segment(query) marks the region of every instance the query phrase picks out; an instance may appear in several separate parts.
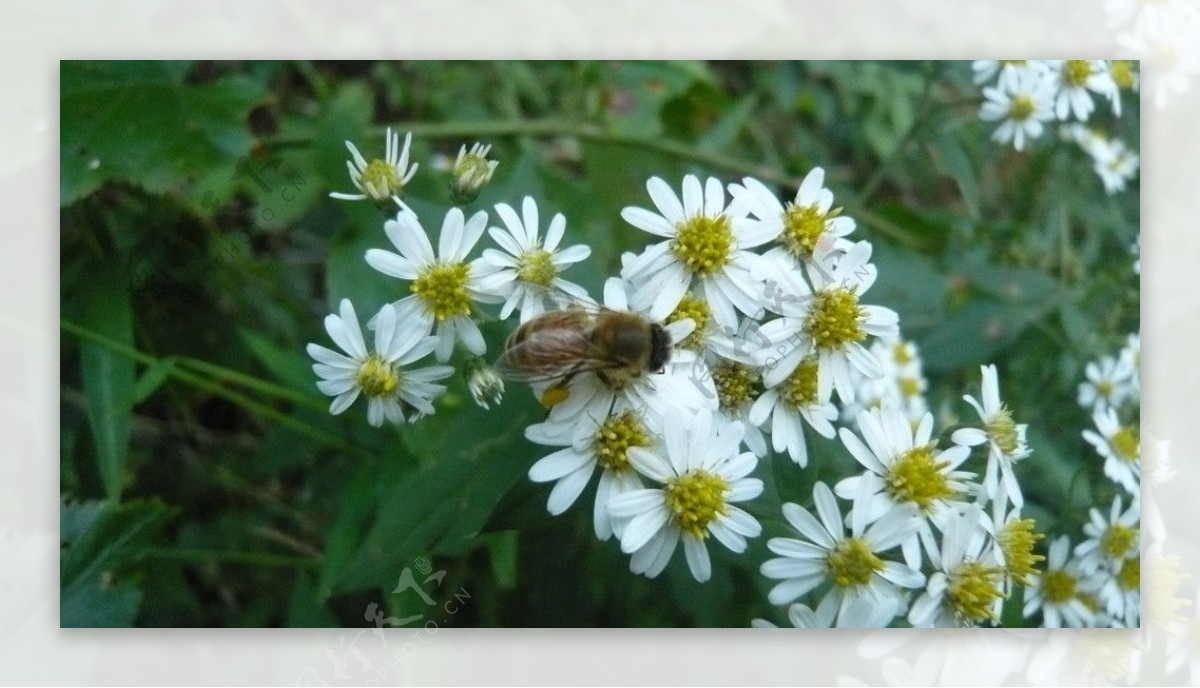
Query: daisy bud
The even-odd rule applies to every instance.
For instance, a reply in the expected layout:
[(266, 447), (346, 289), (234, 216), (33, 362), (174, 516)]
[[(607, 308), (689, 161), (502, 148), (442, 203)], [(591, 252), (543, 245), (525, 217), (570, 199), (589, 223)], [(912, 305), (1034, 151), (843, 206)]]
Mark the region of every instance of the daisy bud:
[(491, 404), (500, 404), (504, 391), (504, 382), (498, 374), (480, 358), (474, 356), (466, 365), (465, 371), (467, 379), (468, 388), (476, 404), (485, 409), (490, 409)]
[(499, 161), (494, 160), (488, 161), (486, 157), (490, 149), (490, 144), (474, 143), (469, 151), (464, 144), (461, 148), (452, 170), (453, 176), (450, 186), (456, 203), (462, 205), (470, 202), (476, 198), (480, 190), (490, 181)]

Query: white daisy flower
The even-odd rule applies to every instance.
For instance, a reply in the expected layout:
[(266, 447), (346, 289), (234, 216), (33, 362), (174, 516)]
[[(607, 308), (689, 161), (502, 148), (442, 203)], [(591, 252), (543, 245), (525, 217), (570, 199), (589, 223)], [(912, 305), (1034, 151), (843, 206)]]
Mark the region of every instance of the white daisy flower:
[(480, 190), (490, 181), (499, 162), (486, 159), (491, 147), (478, 142), (473, 144), (468, 152), (466, 145), (462, 145), (451, 170), (453, 177), (451, 184), (451, 189), (456, 201), (460, 203), (468, 203), (476, 198)]
[[(752, 363), (713, 357), (698, 374), (706, 371), (711, 378), (716, 392), (719, 410), (728, 420), (743, 422), (745, 429), (744, 443), (757, 457), (766, 457), (767, 449), (765, 438), (758, 424), (752, 421), (752, 409), (763, 393), (761, 381), (763, 371)], [(697, 362), (704, 362), (697, 357)]]
[(1080, 384), (1078, 391), (1078, 403), (1083, 407), (1098, 411), (1114, 408), (1119, 408), (1124, 401), (1134, 395), (1132, 384), (1132, 377), (1134, 370), (1133, 361), (1128, 358), (1117, 358), (1106, 356), (1097, 361), (1089, 362), (1085, 368), (1087, 380)]
[(988, 456), (982, 493), (988, 499), (998, 498), (999, 483), (1002, 479), (1005, 484), (1005, 493), (1017, 508), (1023, 507), (1023, 497), (1014, 470), (1014, 464), (1029, 455), (1030, 451), (1025, 441), (1027, 425), (1014, 423), (1010, 410), (1000, 401), (997, 368), (993, 365), (981, 366), (982, 378), (982, 402), (969, 395), (962, 397), (977, 410), (984, 428), (965, 428), (955, 431), (952, 436), (953, 443), (974, 447), (987, 442)]
[[(565, 421), (586, 414), (597, 418), (629, 409), (641, 410), (660, 418), (672, 407), (688, 409), (715, 408), (717, 404), (717, 392), (703, 361), (697, 359), (693, 352), (673, 348), (671, 359), (661, 372), (648, 372), (620, 381), (608, 380), (591, 371), (575, 375), (566, 386), (565, 399), (551, 405), (550, 420)], [(619, 278), (608, 278), (604, 288), (604, 307), (611, 310), (628, 311), (627, 284)], [(689, 335), (695, 323), (686, 319), (661, 326), (670, 342), (680, 341)], [(555, 382), (533, 384), (534, 391), (544, 400), (546, 390), (559, 384)]]
[(566, 423), (550, 421), (529, 426), (525, 433), (527, 439), (538, 444), (563, 448), (537, 461), (529, 471), (529, 478), (535, 482), (555, 482), (547, 503), (548, 512), (555, 516), (563, 513), (575, 502), (599, 466), (601, 473), (593, 511), (594, 532), (599, 540), (607, 540), (615, 531), (619, 537), (625, 522), (612, 519), (608, 509), (610, 497), (641, 489), (643, 485), (629, 458), (629, 451), (634, 448), (653, 449), (659, 431), (651, 426), (652, 419), (630, 409), (605, 417), (584, 416)]
[(438, 340), (419, 330), (404, 326), (392, 304), (385, 305), (375, 319), (374, 350), (367, 349), (354, 308), (347, 298), (340, 302), (339, 315), (328, 314), (324, 322), (329, 335), (348, 356), (314, 343), (307, 344), (307, 352), (316, 362), (312, 369), (322, 379), (316, 384), (322, 393), (334, 397), (329, 412), (334, 415), (342, 413), (361, 394), (368, 398), (368, 421), (373, 426), (381, 426), (384, 420), (396, 423), (405, 421), (405, 407), (416, 414), (410, 421), (421, 415), (432, 415), (434, 411), (431, 401), (446, 391), (446, 386), (434, 383), (451, 375), (455, 369), (448, 366), (434, 366), (416, 370), (403, 369), (432, 352)]
[(384, 159), (373, 159), (368, 163), (351, 141), (344, 141), (353, 159), (346, 162), (351, 180), (360, 193), (354, 194), (336, 192), (330, 193), (330, 197), (341, 200), (360, 200), (371, 199), (378, 202), (386, 201), (395, 196), (402, 195), (403, 188), (411, 179), (419, 167), (415, 162), (409, 167), (409, 155), (412, 136), (411, 132), (407, 134), (403, 148), (399, 147), (399, 135), (388, 128), (386, 133), (385, 152)]
[(975, 474), (957, 469), (970, 455), (970, 447), (956, 444), (941, 450), (932, 439), (933, 416), (926, 413), (914, 431), (902, 411), (892, 408), (866, 410), (859, 414), (857, 421), (863, 440), (846, 428), (840, 429), (839, 436), (854, 458), (868, 470), (862, 474), (844, 479), (835, 486), (835, 493), (848, 499), (862, 490), (872, 497), (862, 504), (856, 503), (855, 509), (864, 509), (868, 523), (883, 518), (896, 518), (895, 513), (907, 514), (911, 508), (922, 516), (916, 538), (912, 538), (902, 544), (905, 560), (912, 568), (920, 568), (922, 545), (932, 558), (937, 556), (936, 545), (930, 524), (942, 527), (948, 517), (968, 506), (964, 498), (976, 487), (970, 480)]
[(725, 189), (716, 178), (708, 178), (703, 187), (695, 175), (686, 175), (683, 181), (681, 200), (664, 180), (654, 176), (646, 184), (657, 212), (638, 207), (625, 207), (621, 217), (631, 225), (667, 240), (650, 246), (622, 270), (622, 276), (636, 286), (632, 301), (635, 309), (647, 311), (654, 320), (662, 320), (676, 308), (689, 289), (708, 303), (717, 322), (728, 327), (737, 327), (736, 310), (756, 319), (764, 312), (757, 295), (761, 291), (751, 278), (749, 269), (756, 256), (748, 250), (767, 242), (770, 231), (746, 216), (745, 206), (736, 200), (726, 206)]
[(747, 537), (758, 537), (762, 526), (749, 514), (734, 504), (756, 498), (764, 490), (761, 480), (748, 477), (758, 462), (752, 452), (738, 453), (743, 431), (741, 423), (726, 423), (720, 415), (706, 409), (686, 417), (676, 409), (666, 416), (664, 427), (665, 457), (642, 448), (630, 448), (628, 457), (639, 473), (663, 487), (637, 490), (613, 496), (608, 505), (612, 517), (629, 519), (621, 536), (621, 550), (631, 555), (630, 570), (654, 578), (664, 569), (681, 539), (690, 571), (697, 581), (705, 583), (711, 576), (711, 564), (705, 541), (710, 535), (734, 553), (745, 552)]
[(819, 519), (804, 507), (791, 503), (783, 505), (783, 515), (804, 539), (774, 538), (768, 541), (768, 548), (781, 557), (765, 561), (759, 571), (768, 578), (783, 580), (769, 592), (768, 601), (776, 605), (789, 603), (828, 581), (832, 585), (817, 607), (815, 617), (836, 618), (836, 627), (883, 627), (905, 610), (905, 596), (901, 589), (919, 588), (926, 581), (922, 574), (902, 564), (882, 559), (878, 555), (896, 547), (914, 534), (918, 520), (914, 518), (880, 521), (868, 526), (865, 516), (856, 503), (849, 513), (850, 535), (846, 535), (842, 515), (832, 492), (823, 482), (817, 482), (813, 489), (813, 500)]
[(1020, 76), (1027, 72), (1033, 72), (1035, 76), (1044, 77), (1048, 70), (1044, 61), (1034, 60), (977, 60), (972, 63), (974, 83), (979, 84), (984, 84), (999, 75), (996, 86), (1003, 91), (1011, 91)]
[(1115, 571), (1100, 569), (1090, 581), (1096, 589), (1095, 595), (1100, 608), (1113, 619), (1110, 625), (1128, 628), (1135, 628), (1139, 625), (1141, 601), (1140, 597), (1141, 575), (1141, 564), (1140, 553), (1136, 552), (1120, 561)]
[(1015, 74), (1010, 80), (1008, 87), (986, 87), (982, 90), (985, 100), (980, 109), (980, 118), (985, 121), (1003, 121), (993, 134), (991, 139), (1004, 145), (1011, 141), (1017, 151), (1023, 150), (1026, 139), (1038, 139), (1044, 130), (1043, 122), (1054, 119), (1053, 104), (1054, 84), (1037, 71), (1027, 70)]
[(778, 240), (782, 245), (765, 253), (761, 261), (781, 261), (795, 267), (819, 254), (837, 250), (847, 251), (851, 243), (843, 238), (855, 230), (855, 221), (851, 218), (840, 215), (842, 208), (833, 208), (833, 193), (824, 187), (824, 170), (818, 166), (808, 173), (800, 185), (793, 200), (784, 206), (773, 192), (758, 180), (749, 177), (743, 178), (743, 185), (733, 184), (729, 186), (730, 194), (747, 205), (751, 214), (759, 221), (759, 231), (768, 235), (770, 240)]
[[(797, 603), (789, 606), (788, 611), (788, 620), (794, 628), (830, 628), (832, 624), (832, 618), (825, 619), (820, 617), (810, 608), (805, 605)], [(778, 628), (774, 623), (760, 618), (751, 620), (751, 628)]]
[(559, 277), (560, 273), (571, 265), (586, 259), (592, 252), (587, 245), (577, 245), (559, 250), (566, 223), (565, 217), (559, 212), (550, 221), (544, 241), (539, 237), (539, 213), (535, 200), (528, 196), (523, 199), (521, 218), (508, 204), (496, 204), (495, 209), (507, 229), (493, 227), (488, 230), (489, 235), (504, 251), (485, 249), (479, 264), (479, 290), (505, 300), (500, 312), (500, 319), (506, 319), (519, 307), (521, 324), (546, 313), (548, 301), (560, 306), (566, 305), (564, 294), (580, 300), (588, 300), (585, 288)]
[(376, 249), (367, 250), (366, 261), (370, 266), (387, 275), (412, 282), (408, 287), (413, 294), (394, 303), (400, 321), (427, 334), (435, 330), (438, 341), (436, 354), (439, 361), (449, 361), (456, 340), (460, 340), (473, 355), (484, 355), (486, 344), (478, 327), (471, 317), (471, 300), (488, 302), (495, 299), (480, 290), (479, 261), (468, 263), (466, 258), (481, 236), (487, 221), (487, 212), (479, 211), (466, 220), (460, 208), (450, 208), (442, 223), (437, 257), (422, 224), (411, 210), (403, 205), (395, 220), (385, 222), (385, 232), (399, 253)]
[(1136, 496), (1132, 499), (1128, 509), (1122, 512), (1122, 499), (1119, 495), (1114, 498), (1107, 520), (1100, 510), (1094, 507), (1089, 510), (1089, 522), (1083, 526), (1083, 532), (1086, 537), (1074, 550), (1074, 554), (1080, 561), (1081, 571), (1086, 575), (1101, 569), (1115, 573), (1120, 570), (1126, 558), (1139, 555), (1140, 547), (1140, 503)]
[(978, 506), (972, 506), (952, 518), (944, 531), (939, 556), (934, 559), (935, 572), (929, 577), (926, 589), (913, 604), (907, 618), (914, 627), (959, 627), (998, 622), (1005, 595), (1002, 586), (1004, 569), (996, 564), (990, 555), (983, 550), (988, 542), (987, 531), (980, 527), (982, 513)]
[(1104, 469), (1105, 474), (1132, 495), (1138, 495), (1140, 491), (1140, 443), (1137, 425), (1121, 426), (1115, 410), (1111, 408), (1094, 411), (1093, 420), (1099, 433), (1087, 429), (1082, 432), (1084, 439), (1088, 441), (1105, 460)]
[(1045, 625), (1048, 629), (1065, 627), (1079, 628), (1093, 624), (1096, 617), (1081, 598), (1083, 576), (1077, 560), (1069, 559), (1070, 547), (1069, 537), (1064, 535), (1053, 542), (1049, 549), (1045, 571), (1034, 576), (1033, 585), (1026, 590), (1023, 615), (1028, 618), (1041, 609)]
[(836, 435), (832, 422), (838, 417), (837, 408), (829, 401), (820, 401), (818, 393), (818, 364), (815, 356), (810, 356), (801, 362), (789, 376), (776, 385), (767, 389), (753, 404), (748, 417), (754, 426), (763, 426), (768, 423), (773, 447), (777, 452), (787, 451), (792, 460), (802, 467), (807, 467), (808, 455), (802, 420), (822, 436), (831, 439)]
[(1081, 121), (1087, 121), (1094, 107), (1091, 91), (1110, 98), (1115, 115), (1120, 115), (1119, 91), (1109, 72), (1106, 61), (1100, 60), (1049, 60), (1051, 75), (1048, 81), (1055, 91), (1054, 112), (1057, 119), (1065, 121), (1072, 116)]
[(789, 297), (781, 302), (783, 317), (764, 324), (760, 330), (771, 346), (765, 350), (764, 382), (769, 387), (777, 386), (790, 376), (804, 359), (814, 350), (818, 358), (818, 399), (828, 402), (834, 388), (844, 403), (854, 402), (853, 368), (866, 377), (879, 377), (883, 372), (879, 362), (861, 343), (868, 335), (893, 338), (898, 336), (898, 315), (886, 307), (860, 304), (861, 297), (874, 283), (878, 270), (869, 263), (871, 244), (864, 241), (853, 245), (849, 251), (834, 262), (810, 264), (811, 294), (797, 272), (780, 270), (773, 276), (778, 286)]
[[(993, 500), (992, 519), (987, 525), (994, 539), (994, 545), (990, 550), (996, 563), (1002, 567), (1005, 575), (1004, 585), (1005, 597), (1009, 594), (1013, 585), (1028, 586), (1039, 562), (1044, 561), (1045, 557), (1034, 553), (1034, 545), (1045, 536), (1035, 530), (1035, 520), (1021, 518), (1020, 509), (1008, 509), (1008, 499), (1006, 495), (1002, 495)], [(1002, 482), (998, 489), (1005, 491), (1005, 486)]]
[(1113, 139), (1104, 146), (1096, 149), (1094, 156), (1094, 170), (1103, 183), (1106, 193), (1113, 194), (1125, 190), (1127, 183), (1137, 175), (1140, 163), (1138, 154), (1126, 148), (1123, 142)]
[(923, 374), (922, 360), (915, 344), (904, 339), (877, 339), (868, 350), (881, 364), (882, 376), (874, 378), (865, 377), (852, 367), (851, 374), (855, 391), (855, 402), (843, 405), (840, 416), (844, 424), (853, 425), (858, 413), (869, 408), (891, 406), (902, 410), (914, 428), (929, 410), (925, 394), (929, 385)]

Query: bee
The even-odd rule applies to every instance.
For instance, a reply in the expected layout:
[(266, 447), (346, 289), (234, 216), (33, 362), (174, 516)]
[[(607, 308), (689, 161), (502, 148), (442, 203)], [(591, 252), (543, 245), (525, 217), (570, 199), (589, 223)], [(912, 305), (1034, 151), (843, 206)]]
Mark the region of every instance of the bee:
[(531, 382), (558, 380), (543, 393), (543, 403), (549, 407), (566, 399), (566, 383), (581, 373), (592, 372), (611, 389), (622, 389), (630, 381), (648, 372), (662, 372), (672, 355), (671, 337), (662, 325), (634, 312), (591, 308), (574, 304), (563, 310), (547, 313), (519, 326), (509, 337), (496, 367), (500, 374), (510, 379)]

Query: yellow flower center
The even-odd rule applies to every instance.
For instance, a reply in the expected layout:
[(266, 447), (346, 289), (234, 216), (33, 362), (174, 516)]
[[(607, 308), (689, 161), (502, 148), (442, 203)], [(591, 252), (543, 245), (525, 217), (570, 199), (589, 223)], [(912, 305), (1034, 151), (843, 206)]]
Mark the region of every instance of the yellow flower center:
[(368, 163), (366, 168), (362, 173), (360, 179), (364, 186), (368, 184), (378, 192), (389, 196), (399, 190), (400, 182), (395, 169), (383, 160), (375, 159)]
[(1017, 426), (1012, 418), (1011, 411), (1006, 407), (1002, 406), (985, 424), (985, 429), (990, 439), (1001, 451), (1006, 456), (1012, 455), (1019, 447), (1019, 440)]
[(1132, 62), (1127, 60), (1115, 60), (1110, 63), (1110, 73), (1113, 79), (1119, 88), (1130, 90), (1134, 86), (1135, 76)]
[(1062, 77), (1064, 82), (1067, 87), (1083, 87), (1092, 73), (1092, 66), (1090, 62), (1086, 60), (1067, 60), (1062, 67)]
[(918, 378), (912, 377), (901, 377), (898, 381), (901, 394), (906, 398), (912, 398), (918, 396), (921, 391), (921, 382)]
[(948, 479), (942, 471), (948, 464), (934, 460), (932, 445), (913, 448), (901, 455), (892, 465), (885, 480), (888, 493), (898, 502), (914, 503), (924, 512), (929, 512), (935, 501), (953, 496), (955, 493), (948, 483)]
[(1139, 438), (1137, 432), (1137, 428), (1133, 426), (1127, 426), (1121, 428), (1110, 438), (1110, 442), (1118, 458), (1130, 463), (1137, 461), (1140, 457)]
[(805, 408), (817, 402), (818, 389), (818, 360), (814, 357), (806, 357), (780, 386), (780, 395), (784, 402), (794, 408)]
[(827, 557), (827, 566), (830, 580), (839, 587), (863, 586), (870, 583), (872, 575), (884, 569), (884, 562), (872, 552), (865, 542), (859, 538), (850, 538), (841, 542)]
[(1072, 575), (1064, 570), (1054, 570), (1045, 572), (1042, 583), (1043, 594), (1047, 603), (1054, 604), (1064, 604), (1075, 597), (1077, 586), (1077, 579)]
[(728, 263), (734, 243), (734, 239), (729, 218), (723, 214), (716, 217), (699, 216), (688, 219), (678, 224), (676, 236), (671, 241), (670, 248), (693, 274), (704, 276), (714, 274)]
[(787, 249), (795, 256), (802, 259), (810, 258), (814, 253), (821, 236), (824, 232), (828, 221), (840, 214), (842, 208), (835, 208), (826, 213), (821, 213), (816, 204), (803, 206), (789, 203), (784, 213), (782, 239)]
[(475, 153), (467, 153), (453, 168), (452, 173), (458, 183), (470, 187), (478, 187), (487, 181), (491, 175), (491, 168), (489, 162), (485, 157)]
[(1011, 99), (1009, 116), (1011, 120), (1023, 121), (1032, 116), (1036, 108), (1033, 98), (1024, 94), (1017, 94)]
[(949, 583), (946, 594), (947, 599), (959, 618), (969, 623), (978, 623), (984, 621), (995, 621), (994, 602), (1004, 596), (998, 585), (999, 570), (985, 565), (978, 561), (967, 561), (958, 565), (949, 575)]
[(1005, 570), (1015, 584), (1028, 585), (1031, 576), (1035, 571), (1035, 564), (1045, 560), (1044, 556), (1033, 553), (1035, 543), (1046, 536), (1033, 530), (1036, 522), (1032, 519), (1016, 519), (1005, 524), (998, 535), (997, 540), (1005, 561)]
[(470, 277), (470, 266), (466, 263), (452, 265), (435, 265), (428, 268), (413, 282), (410, 288), (423, 302), (427, 310), (440, 322), (451, 317), (470, 314), (470, 299), (466, 287)]
[(548, 287), (558, 273), (552, 261), (551, 253), (541, 248), (536, 248), (526, 252), (521, 258), (517, 273), (518, 279), (543, 287)]
[(1104, 554), (1114, 559), (1122, 559), (1132, 550), (1137, 538), (1138, 531), (1130, 527), (1119, 524), (1115, 524), (1110, 526), (1106, 533), (1102, 536), (1100, 545)]
[(704, 340), (704, 331), (711, 316), (711, 310), (707, 302), (688, 291), (673, 312), (666, 319), (667, 324), (690, 318), (695, 324), (695, 329), (677, 345), (681, 348), (697, 350), (703, 346)]
[(721, 409), (728, 412), (737, 412), (758, 396), (761, 391), (761, 374), (756, 370), (748, 366), (733, 361), (723, 360), (712, 369), (712, 376), (718, 395)]
[(907, 342), (899, 341), (893, 345), (892, 350), (893, 358), (896, 364), (900, 366), (904, 366), (910, 364), (915, 360), (913, 355), (911, 354)]
[(844, 288), (832, 288), (817, 292), (804, 326), (811, 336), (817, 348), (823, 350), (837, 350), (852, 342), (862, 341), (867, 338), (858, 321), (864, 314), (864, 310), (858, 305), (858, 298), (854, 291)]
[(718, 475), (701, 470), (695, 470), (668, 481), (665, 491), (667, 504), (674, 516), (674, 520), (681, 530), (697, 538), (705, 538), (707, 526), (719, 515), (726, 512), (725, 495), (729, 488), (728, 482)]
[(1096, 383), (1096, 387), (1097, 393), (1100, 397), (1107, 398), (1111, 396), (1115, 390), (1115, 386), (1112, 382), (1105, 380)]
[(593, 435), (592, 448), (599, 464), (608, 471), (620, 472), (630, 470), (628, 452), (631, 447), (650, 447), (650, 437), (639, 417), (630, 409), (618, 415), (609, 416)]
[(356, 376), (356, 382), (362, 393), (369, 397), (385, 397), (394, 394), (400, 382), (400, 371), (377, 354), (371, 354), (360, 366)]
[(1136, 556), (1125, 560), (1122, 565), (1116, 577), (1118, 584), (1122, 589), (1131, 591), (1140, 589), (1140, 557)]

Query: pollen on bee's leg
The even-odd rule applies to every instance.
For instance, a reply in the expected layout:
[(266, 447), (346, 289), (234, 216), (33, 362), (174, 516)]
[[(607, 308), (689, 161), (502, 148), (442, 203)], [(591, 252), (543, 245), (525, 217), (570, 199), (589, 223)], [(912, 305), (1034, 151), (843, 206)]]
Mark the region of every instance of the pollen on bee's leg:
[(570, 395), (570, 391), (566, 386), (560, 385), (555, 385), (546, 389), (541, 396), (540, 402), (544, 407), (551, 408), (567, 400)]

